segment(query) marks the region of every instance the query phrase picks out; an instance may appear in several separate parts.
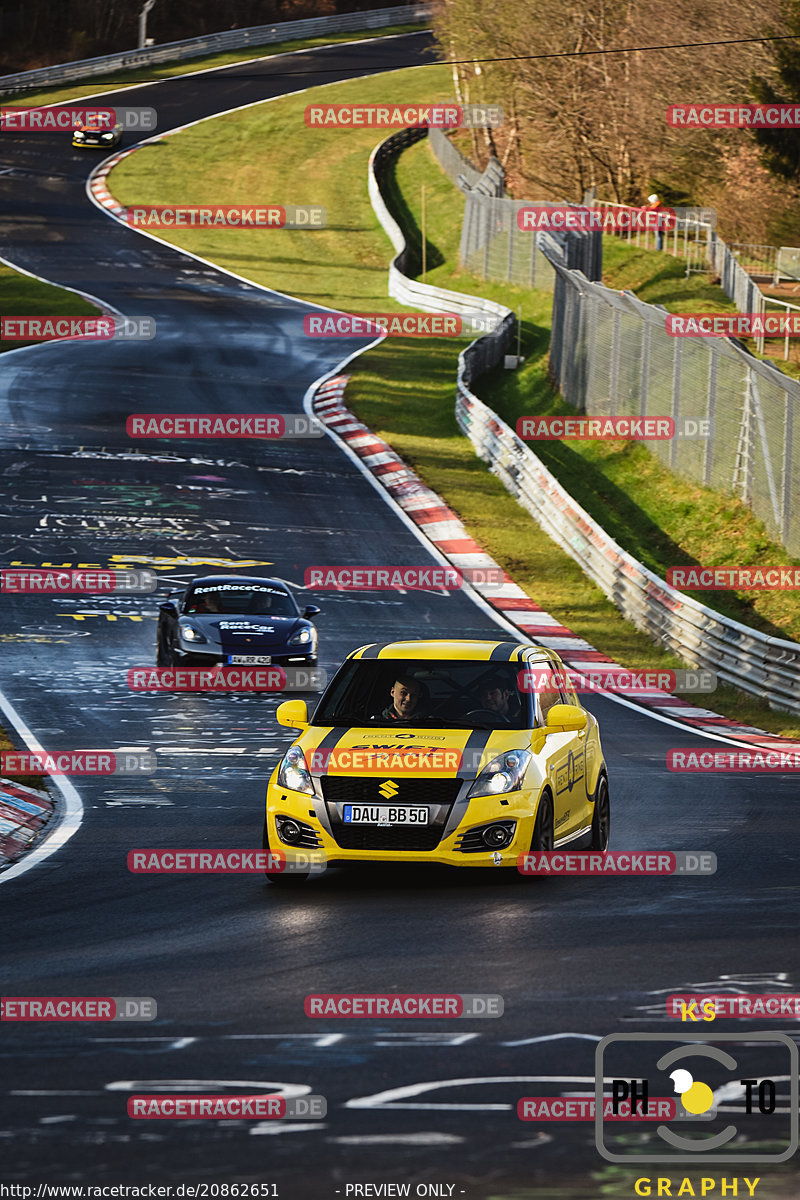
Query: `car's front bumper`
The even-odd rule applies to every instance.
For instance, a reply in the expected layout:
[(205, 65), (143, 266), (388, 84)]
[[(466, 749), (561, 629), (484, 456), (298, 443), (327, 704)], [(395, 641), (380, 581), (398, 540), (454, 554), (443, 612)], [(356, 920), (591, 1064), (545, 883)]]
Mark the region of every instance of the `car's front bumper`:
[[(428, 849), (379, 849), (369, 845), (356, 849), (342, 846), (336, 837), (337, 827), (331, 820), (331, 805), (317, 797), (280, 788), (271, 780), (267, 790), (266, 819), (268, 841), (271, 849), (299, 862), (320, 857), (330, 866), (347, 866), (362, 863), (390, 863), (416, 866), (424, 864), (485, 868), (516, 867), (520, 855), (530, 852), (537, 807), (537, 796), (529, 789), (498, 796), (478, 797), (469, 801), (457, 825), (452, 829), (446, 824), (440, 839)], [(463, 843), (474, 844), (475, 838), (464, 838), (469, 832), (488, 825), (514, 822), (513, 838), (508, 845), (497, 850), (489, 848), (475, 850), (462, 848)], [(302, 845), (292, 846), (282, 841), (275, 821), (278, 816), (291, 817), (314, 832), (305, 837)], [(386, 827), (361, 825), (360, 830), (378, 830)], [(394, 829), (415, 829), (411, 825)]]
[(314, 666), (317, 662), (317, 652), (306, 653), (300, 648), (298, 652), (289, 653), (284, 649), (277, 653), (265, 650), (262, 655), (271, 659), (270, 664), (229, 664), (228, 659), (232, 653), (261, 656), (262, 652), (258, 649), (250, 650), (222, 651), (218, 649), (211, 651), (205, 651), (199, 646), (190, 650), (186, 646), (176, 644), (174, 651), (176, 663), (183, 665), (215, 667), (214, 666), (242, 665), (247, 666), (270, 665), (284, 667)]

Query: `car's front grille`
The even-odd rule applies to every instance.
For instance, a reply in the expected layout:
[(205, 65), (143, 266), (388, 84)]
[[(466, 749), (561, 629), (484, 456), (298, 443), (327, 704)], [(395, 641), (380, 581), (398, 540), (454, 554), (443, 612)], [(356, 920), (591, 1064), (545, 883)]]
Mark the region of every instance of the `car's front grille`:
[[(385, 777), (322, 776), (321, 782), (334, 838), (341, 848), (354, 850), (419, 851), (431, 851), (439, 845), (451, 807), (460, 789), (462, 780), (457, 779), (429, 779), (404, 778), (390, 781), (398, 787), (396, 793), (388, 798), (378, 790), (388, 782)], [(429, 807), (429, 823), (423, 826), (404, 824), (385, 826), (374, 824), (344, 823), (341, 818), (341, 806), (345, 803), (365, 804), (371, 806), (392, 807), (414, 805)]]
[(451, 778), (405, 778), (391, 779), (398, 790), (391, 796), (386, 797), (378, 790), (389, 781), (390, 776), (360, 777), (327, 775), (321, 777), (324, 799), (329, 803), (350, 803), (376, 805), (407, 805), (428, 804), (451, 805), (460, 790), (462, 780)]

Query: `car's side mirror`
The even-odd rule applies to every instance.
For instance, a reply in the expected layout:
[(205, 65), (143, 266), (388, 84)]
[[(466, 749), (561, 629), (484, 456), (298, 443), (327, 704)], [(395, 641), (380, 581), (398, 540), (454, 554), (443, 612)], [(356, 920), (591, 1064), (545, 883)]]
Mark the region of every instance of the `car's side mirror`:
[(588, 723), (587, 715), (585, 711), (576, 705), (560, 703), (552, 706), (547, 712), (545, 724), (548, 732), (578, 732), (584, 730)]
[(321, 609), (314, 605), (307, 605), (303, 610), (302, 615), (307, 618), (312, 617), (320, 613)]
[(286, 727), (304, 729), (308, 727), (309, 723), (308, 710), (306, 702), (301, 700), (288, 700), (279, 705), (276, 714), (276, 718), (279, 724)]

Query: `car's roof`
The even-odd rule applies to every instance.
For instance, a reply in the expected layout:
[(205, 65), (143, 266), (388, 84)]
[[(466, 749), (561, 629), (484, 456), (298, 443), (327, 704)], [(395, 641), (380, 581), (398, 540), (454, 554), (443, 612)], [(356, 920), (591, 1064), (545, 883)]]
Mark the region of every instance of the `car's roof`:
[(267, 577), (257, 576), (231, 575), (208, 575), (194, 578), (188, 586), (192, 588), (198, 585), (207, 586), (229, 584), (238, 584), (244, 587), (255, 585), (266, 585), (280, 589), (290, 594), (290, 588), (281, 580)]
[(530, 656), (531, 652), (549, 659), (553, 657), (552, 652), (533, 643), (523, 643), (512, 641), (461, 639), (426, 639), (373, 644), (361, 647), (351, 653), (348, 658), (361, 659), (409, 660), (414, 659), (493, 661), (500, 662), (517, 661)]

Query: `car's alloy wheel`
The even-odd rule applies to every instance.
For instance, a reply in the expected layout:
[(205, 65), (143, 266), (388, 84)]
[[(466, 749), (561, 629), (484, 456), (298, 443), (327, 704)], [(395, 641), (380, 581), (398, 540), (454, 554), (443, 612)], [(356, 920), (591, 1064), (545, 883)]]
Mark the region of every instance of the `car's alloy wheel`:
[(590, 849), (604, 851), (608, 848), (610, 835), (610, 800), (607, 780), (605, 776), (601, 775), (598, 781), (594, 804), (594, 813), (592, 823)]
[(553, 806), (549, 793), (544, 793), (539, 802), (531, 846), (531, 852), (544, 852), (553, 850), (554, 842)]
[[(272, 884), (291, 887), (301, 885), (308, 879), (309, 872), (275, 872), (265, 871), (265, 875), (266, 881)], [(265, 818), (262, 835), (262, 846), (264, 850), (269, 851), (270, 849), (268, 838), (267, 823)]]

